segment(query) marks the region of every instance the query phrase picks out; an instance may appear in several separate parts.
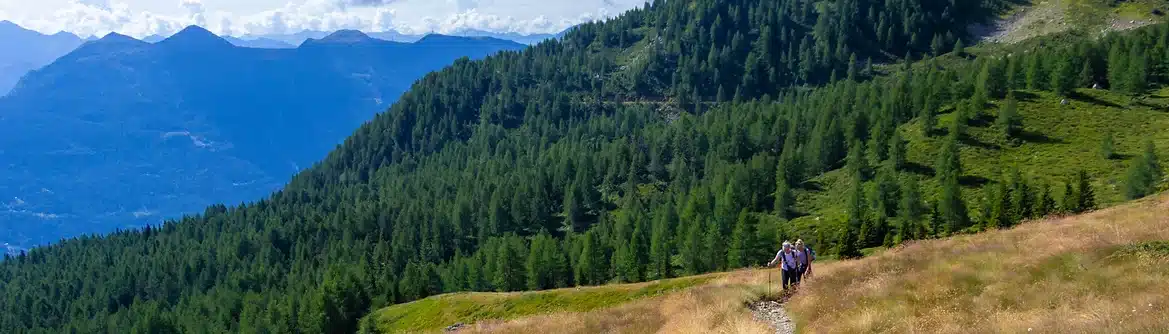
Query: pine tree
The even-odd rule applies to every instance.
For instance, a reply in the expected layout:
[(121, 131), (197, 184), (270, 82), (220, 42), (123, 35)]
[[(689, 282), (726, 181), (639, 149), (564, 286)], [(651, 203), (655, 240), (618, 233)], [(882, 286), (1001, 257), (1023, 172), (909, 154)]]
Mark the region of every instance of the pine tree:
[(1102, 158), (1109, 160), (1115, 158), (1114, 143), (1113, 135), (1111, 132), (1107, 132), (1103, 138), (1100, 149), (1100, 154)]
[(1141, 156), (1133, 160), (1126, 173), (1125, 178), (1125, 196), (1129, 199), (1136, 199), (1144, 197), (1156, 191), (1157, 184), (1161, 181), (1162, 176), (1162, 172), (1158, 163), (1154, 147), (1152, 142), (1148, 141), (1144, 152)]
[(1075, 191), (1073, 187), (1071, 182), (1066, 182), (1064, 185), (1064, 189), (1063, 196), (1061, 200), (1060, 211), (1064, 213), (1076, 213), (1077, 211), (1079, 200), (1079, 195)]
[(1133, 47), (1129, 54), (1128, 68), (1126, 75), (1126, 83), (1125, 87), (1127, 92), (1133, 95), (1141, 94), (1147, 89), (1148, 81), (1148, 72), (1149, 68), (1148, 64), (1147, 51), (1141, 48), (1139, 44), (1134, 43)]
[(1053, 60), (1055, 63), (1050, 76), (1051, 81), (1050, 86), (1053, 92), (1062, 96), (1068, 96), (1071, 92), (1075, 84), (1076, 77), (1074, 75), (1075, 71), (1069, 55), (1064, 54), (1062, 55), (1057, 55)]
[(954, 137), (955, 140), (964, 136), (967, 124), (974, 111), (973, 112), (972, 102), (968, 101), (959, 102), (954, 114), (949, 130), (950, 137)]
[(900, 132), (894, 129), (889, 141), (889, 163), (893, 170), (896, 171), (901, 170), (906, 164), (907, 156), (905, 141), (900, 137)]
[(1080, 213), (1090, 211), (1096, 209), (1095, 194), (1092, 188), (1088, 174), (1082, 170), (1077, 173), (1076, 186), (1077, 199), (1078, 201), (1076, 207), (1076, 213)]
[(732, 233), (730, 248), (728, 252), (728, 259), (727, 263), (729, 268), (738, 268), (750, 265), (753, 261), (752, 257), (753, 249), (757, 249), (760, 246), (756, 240), (756, 231), (754, 218), (752, 218), (745, 208), (739, 214), (738, 220)]
[(1130, 59), (1129, 55), (1124, 52), (1120, 43), (1114, 43), (1108, 57), (1108, 76), (1110, 88), (1115, 91), (1130, 91), (1126, 85), (1127, 81), (1129, 68), (1129, 63)]
[(858, 234), (861, 227), (865, 225), (865, 216), (864, 209), (865, 205), (864, 196), (863, 181), (859, 174), (853, 173), (851, 189), (849, 192), (847, 201), (848, 213), (848, 219), (842, 227), (838, 235), (836, 253), (840, 258), (854, 258), (860, 256), (858, 245), (860, 241)]
[(937, 99), (932, 94), (925, 99), (925, 106), (920, 112), (919, 119), (920, 119), (919, 123), (922, 133), (927, 137), (932, 135), (937, 125), (937, 119), (935, 114), (939, 109)]
[(671, 222), (676, 220), (675, 215), (669, 205), (661, 205), (654, 215), (654, 223), (651, 234), (649, 263), (650, 269), (648, 270), (650, 277), (659, 279), (672, 277), (672, 266), (670, 260), (673, 250), (671, 246), (670, 236), (671, 232)]
[(996, 122), (1002, 134), (1007, 138), (1016, 138), (1022, 132), (1022, 120), (1017, 110), (1018, 110), (1017, 101), (1012, 94), (1010, 94), (1000, 109)]
[(1009, 94), (1014, 90), (1025, 88), (1025, 82), (1019, 59), (1021, 57), (1016, 57), (1012, 56), (1007, 58), (1006, 79), (1006, 86)]
[(911, 237), (903, 239), (916, 239), (922, 236), (918, 233), (905, 233), (913, 229), (912, 227), (920, 225), (924, 216), (927, 212), (927, 209), (922, 202), (921, 191), (919, 186), (915, 178), (910, 177), (905, 180), (901, 187), (901, 196), (898, 208), (898, 216), (902, 223), (903, 234)]
[(794, 168), (792, 167), (795, 154), (785, 155), (780, 160), (776, 170), (776, 186), (774, 208), (777, 214), (783, 218), (790, 218), (795, 205), (795, 198), (792, 192), (792, 187)]
[(1010, 194), (1008, 188), (1005, 184), (1000, 182), (995, 187), (991, 192), (990, 205), (990, 215), (987, 219), (988, 228), (995, 229), (1008, 227), (1012, 225), (1012, 210), (1010, 199)]
[(1034, 213), (1036, 197), (1028, 183), (1024, 180), (1020, 171), (1018, 168), (1012, 168), (1011, 175), (1009, 179), (1008, 189), (1011, 194), (1012, 222), (1016, 223), (1026, 219), (1035, 218), (1035, 211)]
[(849, 151), (846, 160), (850, 173), (862, 178), (868, 172), (869, 168), (864, 152), (862, 143), (858, 140), (849, 145)]
[(1046, 76), (1042, 68), (1042, 60), (1040, 54), (1036, 53), (1027, 58), (1025, 74), (1027, 90), (1039, 90), (1044, 88), (1043, 84)]
[(952, 52), (954, 55), (961, 56), (965, 56), (965, 47), (961, 39), (958, 39), (955, 43)]
[(931, 42), (931, 49), (935, 57), (940, 56), (945, 53), (945, 43), (943, 39), (941, 34), (935, 34)]
[(967, 227), (969, 219), (967, 213), (966, 206), (962, 198), (959, 179), (962, 172), (959, 153), (957, 136), (951, 135), (944, 146), (936, 168), (938, 181), (942, 188), (938, 205), (941, 216), (945, 224), (945, 231), (949, 233), (956, 232)]
[(1085, 59), (1082, 63), (1082, 67), (1079, 74), (1077, 81), (1077, 85), (1081, 88), (1085, 88), (1092, 87), (1096, 82), (1095, 75), (1095, 71), (1093, 67), (1091, 59)]
[(1048, 185), (1045, 184), (1041, 186), (1041, 194), (1037, 202), (1034, 210), (1035, 216), (1040, 218), (1048, 216), (1056, 210), (1056, 204)]
[(686, 274), (694, 275), (704, 272), (706, 268), (702, 259), (703, 242), (702, 238), (703, 234), (703, 228), (700, 220), (687, 222), (686, 237), (680, 250), (682, 256), (683, 268)]

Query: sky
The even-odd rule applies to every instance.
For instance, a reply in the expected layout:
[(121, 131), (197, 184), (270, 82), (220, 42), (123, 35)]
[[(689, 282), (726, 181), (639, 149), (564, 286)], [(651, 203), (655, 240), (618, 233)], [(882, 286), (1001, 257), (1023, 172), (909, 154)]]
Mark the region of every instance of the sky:
[(406, 34), (451, 33), (466, 29), (526, 34), (558, 32), (578, 23), (611, 17), (643, 4), (646, 0), (291, 0), (0, 0), (0, 18), (46, 34), (66, 31), (85, 37), (115, 32), (140, 38), (156, 34), (166, 36), (190, 25), (199, 25), (218, 34), (235, 36), (296, 33), (305, 30), (330, 31), (340, 29), (356, 29), (369, 32), (396, 31)]

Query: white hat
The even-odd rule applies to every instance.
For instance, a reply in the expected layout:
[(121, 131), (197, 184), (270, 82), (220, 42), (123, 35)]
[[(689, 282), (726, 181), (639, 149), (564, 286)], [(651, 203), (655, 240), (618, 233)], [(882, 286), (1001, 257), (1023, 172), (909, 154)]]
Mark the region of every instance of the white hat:
[(793, 245), (789, 242), (785, 241), (786, 242), (783, 242), (782, 246), (786, 248), (790, 247), (791, 246)]

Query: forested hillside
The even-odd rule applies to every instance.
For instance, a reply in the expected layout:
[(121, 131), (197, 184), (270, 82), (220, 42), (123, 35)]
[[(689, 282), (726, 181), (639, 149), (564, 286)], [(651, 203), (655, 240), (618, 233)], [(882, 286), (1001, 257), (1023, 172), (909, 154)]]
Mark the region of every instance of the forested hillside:
[[(1097, 82), (1138, 96), (1166, 80), (1168, 25), (1107, 38), (1067, 36), (1057, 43), (1025, 45), (1011, 58), (999, 52), (965, 52), (965, 26), (998, 12), (1000, 1), (914, 1), (697, 0), (660, 1), (603, 23), (582, 24), (558, 40), (476, 61), (462, 61), (420, 80), (394, 106), (365, 125), (315, 167), (295, 177), (285, 191), (244, 207), (211, 206), (204, 214), (143, 231), (67, 241), (0, 264), (0, 328), (36, 332), (168, 332), (353, 332), (370, 309), (448, 291), (481, 290), (507, 291), (654, 279), (738, 267), (766, 261), (774, 239), (801, 237), (812, 241), (821, 253), (855, 256), (862, 247), (1004, 226), (1054, 210), (1082, 211), (1095, 206), (1089, 174), (1058, 200), (1007, 182), (992, 183), (965, 175), (961, 149), (981, 144), (970, 139), (982, 129), (1000, 129), (1004, 143), (1036, 140), (1021, 130), (1016, 101), (1048, 89), (1064, 95)], [(1134, 197), (1152, 192), (1161, 178), (1159, 160), (1151, 146), (1148, 156), (1132, 156)], [(807, 221), (813, 192), (849, 200), (842, 218)], [(978, 213), (980, 187), (1003, 185), (1003, 199), (995, 215)], [(906, 159), (909, 144), (936, 146), (941, 153), (927, 165)], [(899, 133), (917, 125), (930, 141), (907, 144)], [(827, 174), (846, 174), (847, 191), (820, 182)]]

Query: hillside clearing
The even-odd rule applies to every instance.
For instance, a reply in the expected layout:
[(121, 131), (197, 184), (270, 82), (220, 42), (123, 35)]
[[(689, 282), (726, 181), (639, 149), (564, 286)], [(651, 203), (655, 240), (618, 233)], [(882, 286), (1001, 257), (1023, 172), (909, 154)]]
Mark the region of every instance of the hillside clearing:
[[(1058, 217), (1026, 223), (1014, 229), (911, 243), (863, 259), (819, 264), (816, 277), (784, 305), (801, 333), (913, 333), (1027, 332), (1038, 333), (1097, 332), (1166, 332), (1169, 324), (1169, 196), (1162, 196), (1074, 217)], [(578, 312), (564, 311), (506, 320), (490, 320), (467, 326), (461, 333), (775, 333), (774, 329), (752, 317), (747, 304), (766, 295), (769, 273), (774, 293), (778, 282), (774, 270), (752, 269), (702, 276), (710, 280), (694, 288), (606, 308)]]

